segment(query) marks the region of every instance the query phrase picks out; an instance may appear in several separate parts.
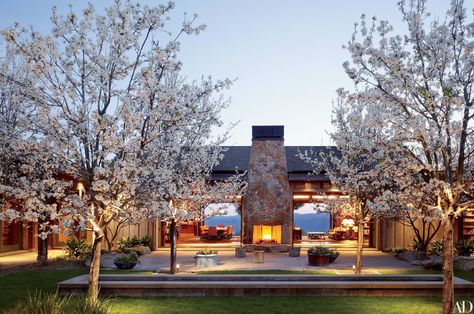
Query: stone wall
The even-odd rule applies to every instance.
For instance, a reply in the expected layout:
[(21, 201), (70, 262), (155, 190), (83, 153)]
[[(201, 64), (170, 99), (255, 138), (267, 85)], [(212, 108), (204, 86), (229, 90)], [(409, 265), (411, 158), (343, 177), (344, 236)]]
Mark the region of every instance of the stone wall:
[(253, 139), (252, 144), (249, 161), (248, 180), (248, 186), (247, 191), (243, 199), (243, 243), (252, 243), (253, 225), (282, 225), (282, 229), (281, 242), (285, 244), (291, 244), (292, 216), (292, 196), (288, 180), (287, 162), (285, 152), (283, 139)]

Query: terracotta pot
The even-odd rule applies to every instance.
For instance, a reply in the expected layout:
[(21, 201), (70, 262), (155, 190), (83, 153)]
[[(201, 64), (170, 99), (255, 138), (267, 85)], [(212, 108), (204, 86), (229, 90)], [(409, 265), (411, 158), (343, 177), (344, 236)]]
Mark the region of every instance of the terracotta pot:
[(329, 254), (312, 254), (308, 253), (308, 265), (313, 266), (328, 266), (329, 264)]

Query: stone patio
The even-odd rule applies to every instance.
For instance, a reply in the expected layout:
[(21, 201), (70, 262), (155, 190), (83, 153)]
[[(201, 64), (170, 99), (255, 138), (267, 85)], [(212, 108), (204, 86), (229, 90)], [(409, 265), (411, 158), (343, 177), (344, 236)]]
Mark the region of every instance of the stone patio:
[[(193, 257), (196, 251), (190, 248), (188, 249), (178, 249), (178, 261), (181, 273), (193, 273), (201, 271), (220, 271), (243, 270), (289, 270), (296, 271), (319, 270), (334, 270), (339, 273), (352, 273), (352, 268), (355, 258), (355, 250), (349, 249), (339, 250), (340, 254), (339, 258), (327, 267), (316, 267), (307, 265), (307, 257), (306, 250), (302, 248), (300, 257), (289, 257), (287, 253), (265, 253), (264, 259), (264, 263), (253, 263), (253, 253), (248, 252), (245, 258), (236, 258), (234, 250), (229, 249), (219, 250), (219, 266), (213, 267), (199, 268), (195, 267)], [(390, 254), (381, 252), (374, 249), (366, 249), (364, 252), (363, 262), (364, 266), (363, 273), (376, 274), (386, 270), (412, 270), (423, 269), (419, 266), (414, 266), (402, 260), (397, 259)], [(169, 269), (169, 250), (160, 250), (141, 257), (140, 263), (134, 268), (140, 270), (152, 270), (160, 272), (167, 272)]]

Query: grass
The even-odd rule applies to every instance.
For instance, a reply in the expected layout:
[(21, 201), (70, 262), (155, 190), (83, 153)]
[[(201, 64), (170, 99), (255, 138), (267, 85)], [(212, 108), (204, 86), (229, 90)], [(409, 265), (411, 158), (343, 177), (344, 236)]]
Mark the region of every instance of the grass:
[[(149, 298), (142, 297), (132, 298), (117, 298), (111, 300), (112, 313), (158, 313), (162, 312), (171, 313), (197, 313), (201, 312), (226, 313), (343, 313), (438, 313), (441, 309), (441, 298), (437, 297), (299, 297), (295, 296), (287, 297), (250, 297), (195, 297), (189, 298), (171, 297)], [(55, 291), (57, 282), (76, 276), (87, 273), (87, 268), (56, 270), (37, 269), (14, 272), (0, 278), (0, 311), (13, 307), (15, 303), (24, 300), (29, 291)], [(265, 270), (257, 271), (252, 270), (242, 271), (199, 272), (205, 274), (305, 274), (335, 274), (331, 271), (320, 270), (308, 271)], [(438, 271), (415, 270), (417, 271), (387, 271), (382, 273), (418, 273), (422, 274), (431, 273), (441, 273)], [(469, 280), (474, 281), (474, 271), (469, 272), (456, 272), (456, 276)], [(121, 273), (148, 274), (153, 272), (147, 271), (125, 271), (107, 270), (100, 273)], [(459, 299), (474, 302), (474, 297)]]
[(73, 277), (87, 273), (87, 268), (74, 268), (76, 269), (50, 270), (37, 269), (14, 272), (0, 278), (0, 310), (6, 309), (14, 306), (16, 302), (25, 299), (29, 292), (40, 291), (50, 292), (56, 290), (56, 283)]
[[(113, 313), (123, 314), (132, 313), (226, 313), (336, 313), (340, 314), (347, 313), (404, 313), (429, 314), (441, 312), (441, 298), (437, 297), (294, 297), (270, 297), (260, 296), (258, 297), (208, 297), (178, 298), (174, 297), (160, 298), (123, 298), (112, 300)], [(474, 302), (474, 298), (464, 298), (470, 300)]]

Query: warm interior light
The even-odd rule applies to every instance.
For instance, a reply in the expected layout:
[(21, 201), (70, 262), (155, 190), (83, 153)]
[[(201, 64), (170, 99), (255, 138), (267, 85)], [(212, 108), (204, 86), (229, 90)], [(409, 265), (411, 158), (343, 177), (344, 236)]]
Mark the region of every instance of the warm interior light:
[(312, 199), (346, 199), (350, 197), (347, 195), (314, 195), (313, 194)]
[(85, 190), (83, 183), (79, 182), (77, 185), (77, 189), (79, 193), (79, 197), (82, 198), (84, 190)]
[(271, 240), (271, 235), (269, 234), (264, 234), (263, 236), (263, 240), (268, 240), (266, 241)]
[(308, 195), (295, 195), (294, 194), (293, 199), (308, 199), (311, 197)]
[(348, 227), (353, 227), (354, 225), (354, 220), (352, 219), (343, 219), (342, 221), (342, 225)]

